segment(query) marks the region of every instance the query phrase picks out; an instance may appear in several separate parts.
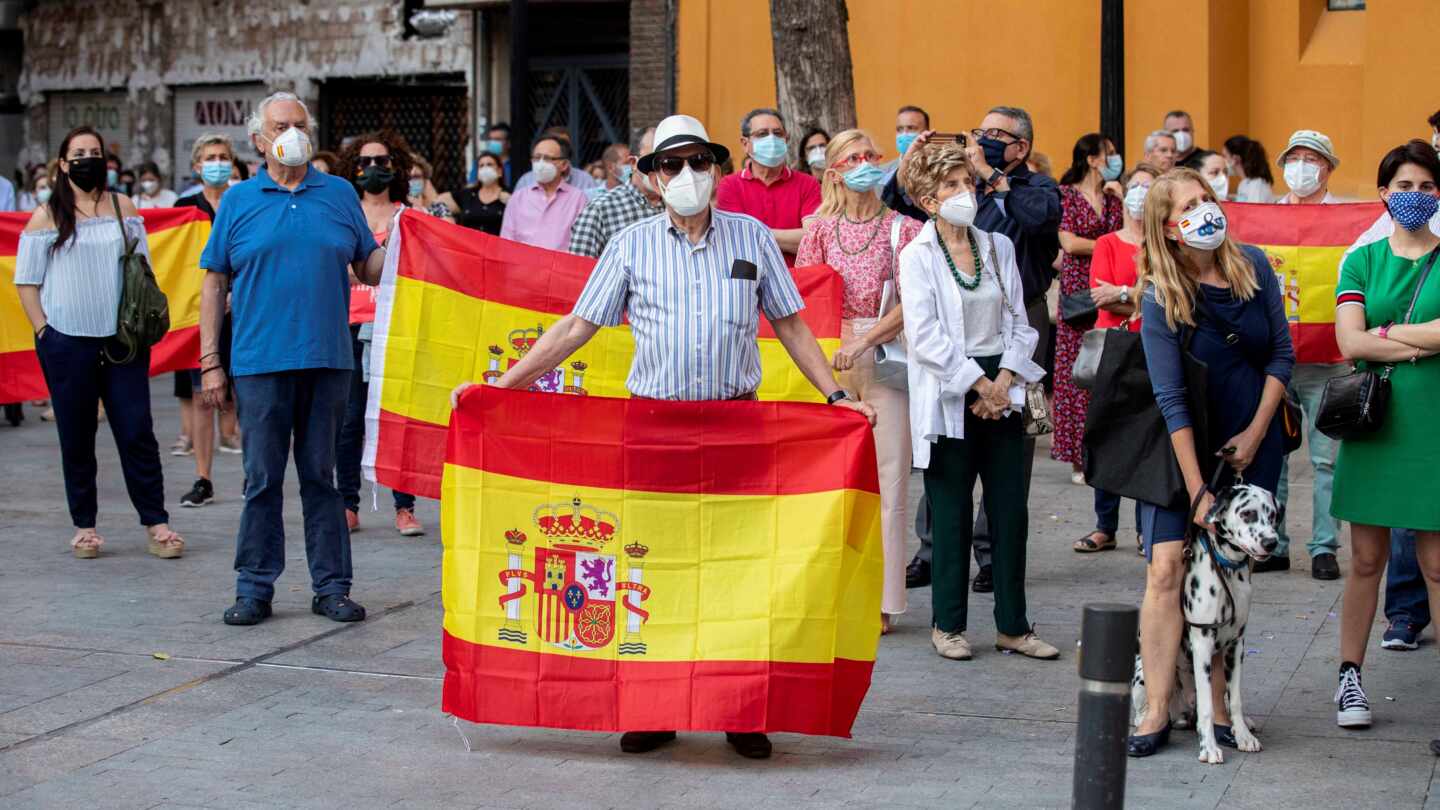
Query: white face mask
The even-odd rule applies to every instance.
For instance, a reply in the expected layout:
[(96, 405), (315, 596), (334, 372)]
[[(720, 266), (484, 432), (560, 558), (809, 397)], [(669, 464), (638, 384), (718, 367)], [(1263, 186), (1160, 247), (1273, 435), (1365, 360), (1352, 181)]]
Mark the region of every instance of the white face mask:
[(1289, 189), (1299, 197), (1307, 197), (1319, 190), (1321, 183), (1319, 166), (1302, 160), (1292, 160), (1284, 165), (1284, 179)]
[(481, 185), (487, 185), (499, 179), (499, 172), (492, 166), (486, 165), (479, 168), (477, 172), (477, 179)]
[(555, 164), (549, 161), (538, 161), (533, 164), (532, 168), (536, 181), (540, 184), (547, 184), (554, 181), (558, 175), (558, 169)]
[(825, 164), (826, 147), (817, 145), (808, 150), (807, 155), (807, 164), (812, 167)]
[(140, 183), (140, 187), (143, 194), (147, 196), (154, 196), (160, 187), (158, 181), (152, 180), (142, 180)]
[(293, 167), (301, 166), (308, 162), (312, 154), (311, 142), (306, 133), (297, 127), (291, 127), (271, 141), (270, 154), (283, 165)]
[(687, 163), (680, 173), (667, 183), (662, 183), (662, 195), (666, 204), (680, 216), (687, 217), (696, 215), (709, 206), (713, 184), (713, 177), (711, 173), (695, 173)]
[(1206, 201), (1179, 218), (1177, 225), (1181, 240), (1185, 245), (1201, 250), (1215, 250), (1225, 241), (1227, 223), (1223, 212), (1217, 203)]
[(1228, 199), (1229, 187), (1227, 175), (1223, 173), (1213, 177), (1207, 178), (1207, 182), (1213, 192), (1219, 201), (1224, 201)]
[(1128, 190), (1124, 199), (1124, 205), (1131, 218), (1138, 221), (1142, 219), (1145, 201), (1149, 189), (1149, 185), (1134, 185)]
[(966, 227), (972, 224), (978, 210), (974, 194), (967, 191), (962, 191), (946, 199), (939, 207), (938, 216), (949, 224), (958, 227)]
[(1181, 130), (1173, 132), (1174, 138), (1176, 142), (1176, 148), (1177, 154), (1183, 154), (1189, 151), (1194, 144), (1193, 135), (1188, 131)]

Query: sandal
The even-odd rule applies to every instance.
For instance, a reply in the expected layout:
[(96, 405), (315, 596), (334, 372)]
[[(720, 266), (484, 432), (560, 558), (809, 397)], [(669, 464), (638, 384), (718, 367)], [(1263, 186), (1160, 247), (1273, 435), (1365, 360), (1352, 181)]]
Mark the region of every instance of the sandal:
[[(1098, 531), (1094, 531), (1075, 541), (1071, 548), (1078, 553), (1092, 553), (1116, 549), (1116, 542), (1114, 536)], [(1096, 536), (1102, 536), (1108, 538), (1103, 542), (1096, 542)]]
[(881, 611), (881, 636), (891, 634), (899, 623), (899, 614), (889, 614)]
[(158, 558), (165, 559), (172, 559), (181, 557), (184, 550), (184, 540), (179, 534), (170, 529), (167, 525), (161, 524), (160, 527), (147, 527), (148, 539), (148, 552)]
[(1137, 533), (1137, 555), (1140, 557), (1145, 557), (1145, 550), (1143, 536)]
[(78, 559), (93, 559), (99, 556), (100, 549), (105, 540), (92, 528), (91, 529), (79, 529), (70, 542), (74, 557)]

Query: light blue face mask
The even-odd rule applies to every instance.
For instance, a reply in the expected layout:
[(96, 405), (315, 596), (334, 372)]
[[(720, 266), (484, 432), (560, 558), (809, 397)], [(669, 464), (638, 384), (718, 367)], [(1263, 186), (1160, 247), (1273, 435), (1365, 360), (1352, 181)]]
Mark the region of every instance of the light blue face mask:
[(419, 197), (423, 194), (424, 188), (424, 180), (421, 178), (415, 178), (408, 181), (408, 192), (411, 197)]
[(203, 182), (208, 186), (217, 187), (225, 185), (231, 176), (233, 167), (231, 161), (209, 161), (202, 163), (200, 174)]
[(626, 164), (618, 170), (618, 180), (621, 185), (626, 185), (630, 184), (633, 174), (633, 166)]
[(1110, 154), (1107, 159), (1107, 164), (1105, 168), (1101, 170), (1102, 176), (1105, 181), (1113, 181), (1118, 179), (1122, 173), (1124, 168), (1124, 160), (1119, 154)]
[(752, 141), (753, 156), (756, 161), (767, 167), (773, 168), (783, 164), (788, 150), (785, 140), (775, 135), (768, 135)]
[(899, 154), (903, 156), (918, 137), (918, 133), (906, 132), (901, 133), (897, 133), (895, 140), (896, 146)]
[(846, 187), (858, 193), (872, 192), (884, 182), (886, 173), (874, 164), (866, 162), (844, 173), (842, 177)]
[(484, 145), (484, 151), (499, 157), (503, 151), (503, 142), (499, 140), (487, 140)]

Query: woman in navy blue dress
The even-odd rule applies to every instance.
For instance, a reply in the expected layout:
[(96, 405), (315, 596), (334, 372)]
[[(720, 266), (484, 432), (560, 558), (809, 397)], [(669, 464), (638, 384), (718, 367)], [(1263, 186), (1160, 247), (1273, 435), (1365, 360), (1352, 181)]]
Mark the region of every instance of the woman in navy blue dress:
[[(1147, 195), (1144, 213), (1145, 236), (1138, 263), (1142, 289), (1142, 338), (1152, 385), (1192, 502), (1201, 499), (1194, 522), (1202, 526), (1214, 499), (1206, 489), (1216, 464), (1227, 463), (1231, 469), (1219, 481), (1223, 488), (1241, 473), (1246, 482), (1275, 492), (1284, 454), (1281, 421), (1275, 418), (1295, 361), (1280, 285), (1263, 252), (1252, 246), (1240, 246), (1227, 236), (1225, 216), (1207, 182), (1194, 170), (1176, 169), (1156, 180)], [(1180, 598), (1183, 569), (1182, 550), (1190, 519), (1188, 512), (1141, 503), (1141, 520), (1148, 561), (1146, 593), (1141, 613), (1141, 653), (1147, 677), (1147, 713), (1127, 745), (1131, 756), (1149, 756), (1168, 740), (1169, 703), (1174, 681), (1163, 673), (1174, 672), (1183, 625)], [(1198, 446), (1187, 394), (1182, 354), (1188, 338), (1190, 355), (1206, 365), (1205, 446)], [(1215, 725), (1228, 726), (1223, 662), (1212, 662)], [(1234, 448), (1222, 457), (1221, 448)]]

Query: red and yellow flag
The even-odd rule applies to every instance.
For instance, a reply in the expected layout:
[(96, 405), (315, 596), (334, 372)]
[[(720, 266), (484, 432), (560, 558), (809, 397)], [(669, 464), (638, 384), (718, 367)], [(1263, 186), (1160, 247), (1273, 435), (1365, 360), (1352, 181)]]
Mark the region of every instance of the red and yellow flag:
[(675, 729), (847, 736), (868, 688), (878, 643), (882, 561), (876, 460), (871, 428), (854, 412), (795, 402), (681, 402), (546, 395), (481, 386), (466, 391), (449, 425), (443, 484), (444, 711), (474, 722), (610, 731)]
[[(158, 283), (168, 298), (171, 326), (169, 334), (151, 349), (151, 374), (197, 367), (199, 351), (199, 300), (203, 274), (199, 270), (199, 258), (210, 233), (210, 221), (197, 207), (141, 210), (148, 238), (148, 245)], [(19, 239), (30, 214), (0, 213), (0, 404), (48, 397), (47, 389), (34, 348), (33, 332), (21, 306), (13, 283)]]
[(1293, 343), (1298, 361), (1304, 363), (1337, 363), (1342, 361), (1334, 334), (1335, 292), (1341, 260), (1346, 250), (1385, 210), (1380, 203), (1365, 203), (1322, 205), (1290, 205), (1227, 203), (1224, 208), (1229, 220), (1228, 229), (1232, 237), (1263, 249), (1284, 290)]
[[(431, 498), (439, 498), (450, 391), (461, 382), (495, 380), (522, 357), (548, 327), (572, 310), (596, 260), (502, 240), (410, 210), (401, 213), (389, 239), (384, 279), (378, 289), (364, 463), (372, 478), (392, 488)], [(628, 325), (603, 328), (569, 362), (540, 378), (533, 390), (567, 394), (623, 397), (635, 345)], [(828, 356), (839, 346), (843, 280), (827, 265), (792, 270), (807, 307), (802, 314)], [(763, 373), (759, 394), (765, 400), (822, 401), (762, 318), (759, 342)]]

